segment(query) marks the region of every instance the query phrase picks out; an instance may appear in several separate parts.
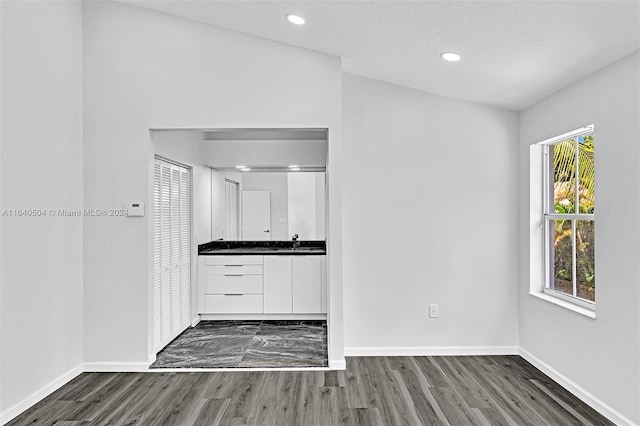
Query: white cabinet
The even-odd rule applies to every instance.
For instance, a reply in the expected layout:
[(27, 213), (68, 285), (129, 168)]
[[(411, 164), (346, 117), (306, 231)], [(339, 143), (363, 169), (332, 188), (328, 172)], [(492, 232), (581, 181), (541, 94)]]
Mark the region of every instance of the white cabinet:
[(252, 294), (221, 294), (211, 295), (207, 294), (205, 297), (205, 310), (207, 313), (220, 314), (251, 314), (262, 313), (263, 300), (262, 295)]
[(262, 275), (205, 275), (205, 294), (263, 294), (263, 280)]
[(198, 284), (199, 288), (198, 313), (206, 315), (228, 315), (232, 316), (246, 314), (252, 318), (272, 318), (277, 315), (294, 318), (327, 313), (326, 276), (326, 255), (267, 255), (263, 256), (245, 255), (236, 256), (200, 255), (198, 261)]
[(293, 257), (292, 271), (293, 279), (293, 313), (322, 313), (322, 256), (308, 255), (297, 255)]
[(200, 314), (263, 314), (263, 256), (200, 256), (199, 262), (200, 276), (202, 283), (202, 301), (199, 305)]
[(246, 264), (242, 265), (205, 265), (205, 274), (209, 275), (227, 275), (234, 276), (257, 275), (262, 275), (263, 270), (262, 265), (258, 264)]
[(259, 255), (222, 255), (220, 256), (205, 256), (205, 265), (220, 265), (228, 267), (233, 266), (256, 265), (263, 265), (263, 256)]
[(326, 315), (327, 311), (328, 301), (327, 268), (326, 256), (320, 256), (322, 260), (321, 261), (322, 267), (321, 265), (322, 273), (322, 301), (321, 312)]
[(292, 256), (288, 255), (280, 256), (264, 256), (264, 314), (283, 314), (292, 313)]

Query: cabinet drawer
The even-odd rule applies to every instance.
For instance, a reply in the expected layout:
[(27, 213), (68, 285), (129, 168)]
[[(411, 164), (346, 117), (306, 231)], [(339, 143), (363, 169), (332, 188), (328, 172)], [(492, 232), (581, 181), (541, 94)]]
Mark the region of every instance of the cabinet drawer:
[(263, 265), (214, 265), (212, 266), (205, 266), (205, 275), (248, 275), (263, 274)]
[(228, 256), (208, 255), (210, 256), (205, 256), (204, 263), (206, 265), (262, 265), (263, 261), (263, 256), (259, 255), (236, 255)]
[(209, 313), (213, 314), (220, 313), (227, 313), (231, 314), (236, 313), (263, 313), (263, 299), (262, 295), (252, 295), (205, 295), (205, 313)]
[(239, 293), (245, 294), (250, 293), (259, 294), (263, 294), (263, 279), (262, 275), (205, 275), (205, 294), (212, 294)]

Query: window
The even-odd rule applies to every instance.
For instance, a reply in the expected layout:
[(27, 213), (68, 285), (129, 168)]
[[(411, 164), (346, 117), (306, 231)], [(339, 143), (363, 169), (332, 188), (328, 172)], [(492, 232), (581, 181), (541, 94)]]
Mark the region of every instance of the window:
[(542, 193), (543, 245), (544, 293), (591, 309), (595, 309), (595, 196), (594, 137), (593, 126), (589, 126), (540, 143), (542, 154)]

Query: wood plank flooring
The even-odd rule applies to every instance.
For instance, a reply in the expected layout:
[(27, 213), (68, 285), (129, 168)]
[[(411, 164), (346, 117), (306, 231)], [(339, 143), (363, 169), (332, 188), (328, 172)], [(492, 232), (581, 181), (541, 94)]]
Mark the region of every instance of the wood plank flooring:
[(613, 425), (609, 421), (573, 396), (520, 357), (516, 356), (463, 357), (361, 357), (347, 358), (347, 369), (343, 371), (291, 371), (179, 373), (84, 373), (12, 421), (9, 425), (256, 425), (508, 425)]

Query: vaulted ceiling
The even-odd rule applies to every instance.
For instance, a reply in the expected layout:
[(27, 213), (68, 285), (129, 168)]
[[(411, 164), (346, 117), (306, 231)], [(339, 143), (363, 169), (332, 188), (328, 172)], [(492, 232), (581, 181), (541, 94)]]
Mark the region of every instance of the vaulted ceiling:
[[(131, 4), (301, 47), (342, 57), (344, 71), (460, 99), (515, 110), (520, 110), (640, 48), (640, 1), (511, 1), (254, 1), (126, 0)], [(460, 53), (464, 59), (456, 63), (443, 62), (439, 53), (450, 50)], [(285, 21), (286, 13), (295, 13), (305, 18), (305, 25), (297, 26)]]

